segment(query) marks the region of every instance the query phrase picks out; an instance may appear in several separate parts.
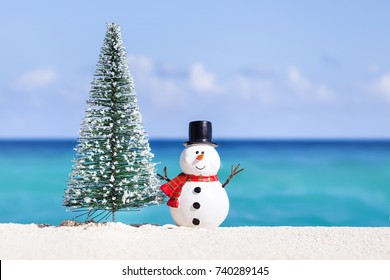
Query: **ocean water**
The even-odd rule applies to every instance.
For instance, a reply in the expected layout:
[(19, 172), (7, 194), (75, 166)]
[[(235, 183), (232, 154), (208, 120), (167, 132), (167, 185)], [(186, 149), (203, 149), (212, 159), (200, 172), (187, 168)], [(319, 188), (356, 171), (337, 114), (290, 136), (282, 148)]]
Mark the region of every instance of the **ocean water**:
[[(232, 141), (220, 140), (218, 149), (222, 163), (219, 176), (222, 183), (229, 176), (231, 165), (240, 163), (245, 170), (234, 178), (226, 188), (230, 201), (230, 212), (222, 226), (390, 226), (390, 141), (304, 141), (238, 140)], [(75, 140), (0, 140), (0, 223), (43, 223), (57, 225), (66, 219), (72, 219), (77, 215), (61, 205), (74, 154)], [(180, 173), (179, 157), (183, 148), (182, 141), (151, 140), (151, 147), (160, 172), (167, 165), (169, 177), (173, 177)], [(121, 212), (116, 215), (118, 221), (128, 224), (148, 223), (157, 224), (173, 223), (167, 206), (163, 204), (128, 212)]]

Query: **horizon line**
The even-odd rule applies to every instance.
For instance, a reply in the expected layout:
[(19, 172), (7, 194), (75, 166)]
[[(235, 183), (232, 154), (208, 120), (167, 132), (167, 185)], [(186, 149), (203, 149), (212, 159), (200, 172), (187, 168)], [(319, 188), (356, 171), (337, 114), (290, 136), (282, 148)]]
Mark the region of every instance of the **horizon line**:
[[(214, 138), (213, 141), (251, 141), (390, 141), (390, 137), (222, 137), (218, 138)], [(77, 141), (78, 137), (0, 137), (0, 141)], [(152, 141), (186, 141), (186, 138), (180, 137), (169, 137), (151, 137), (147, 140)]]

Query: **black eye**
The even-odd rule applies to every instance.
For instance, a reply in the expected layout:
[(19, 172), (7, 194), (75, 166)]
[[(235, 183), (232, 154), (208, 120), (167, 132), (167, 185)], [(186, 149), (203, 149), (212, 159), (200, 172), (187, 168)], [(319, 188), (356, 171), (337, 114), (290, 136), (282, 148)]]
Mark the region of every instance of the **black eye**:
[(204, 154), (204, 151), (202, 151), (201, 154)]
[(199, 151), (196, 151), (196, 154), (199, 154)]

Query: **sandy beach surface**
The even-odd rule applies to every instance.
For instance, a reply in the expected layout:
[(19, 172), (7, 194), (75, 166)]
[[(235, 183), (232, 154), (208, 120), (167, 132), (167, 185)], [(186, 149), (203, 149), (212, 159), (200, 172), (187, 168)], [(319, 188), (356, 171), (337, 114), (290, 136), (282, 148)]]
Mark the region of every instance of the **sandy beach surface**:
[(144, 225), (139, 227), (116, 223), (95, 224), (91, 223), (77, 226), (56, 226), (41, 227), (35, 224), (24, 225), (20, 224), (0, 224), (0, 259), (16, 260), (27, 259), (91, 259), (95, 260), (102, 259), (120, 260), (127, 259), (183, 259), (293, 259), (390, 259), (390, 228), (386, 227), (252, 227), (224, 227), (213, 230), (182, 228), (167, 226)]

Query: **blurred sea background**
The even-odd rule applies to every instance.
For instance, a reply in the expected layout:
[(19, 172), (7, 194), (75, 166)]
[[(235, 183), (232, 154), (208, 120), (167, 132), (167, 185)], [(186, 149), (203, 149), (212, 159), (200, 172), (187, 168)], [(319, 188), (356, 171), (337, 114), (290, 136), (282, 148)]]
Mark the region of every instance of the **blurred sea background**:
[[(222, 163), (219, 175), (220, 181), (224, 182), (230, 173), (231, 165), (241, 164), (245, 171), (236, 176), (226, 187), (230, 200), (230, 212), (222, 226), (390, 226), (390, 140), (220, 140), (216, 139)], [(78, 214), (66, 210), (62, 205), (64, 192), (74, 156), (76, 140), (0, 140), (0, 223), (40, 223), (57, 225), (66, 219), (72, 219)], [(183, 147), (181, 140), (151, 140), (150, 143), (160, 174), (167, 165), (169, 178), (180, 174), (179, 157)], [(160, 224), (173, 223), (167, 206), (163, 204), (140, 209), (140, 211), (121, 212), (116, 215), (117, 221), (127, 224), (136, 224), (145, 223)]]

